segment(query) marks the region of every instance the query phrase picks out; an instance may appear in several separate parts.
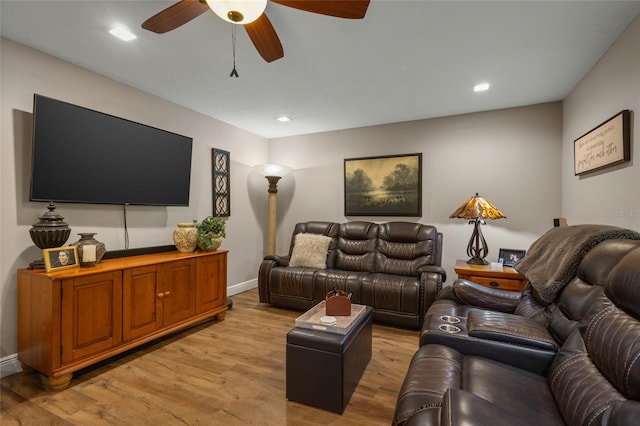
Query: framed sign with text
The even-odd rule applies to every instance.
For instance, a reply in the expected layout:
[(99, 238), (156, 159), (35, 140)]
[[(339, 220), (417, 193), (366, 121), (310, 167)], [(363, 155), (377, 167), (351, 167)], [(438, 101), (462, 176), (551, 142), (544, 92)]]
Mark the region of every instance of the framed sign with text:
[(630, 110), (623, 110), (574, 141), (574, 174), (579, 175), (630, 160)]

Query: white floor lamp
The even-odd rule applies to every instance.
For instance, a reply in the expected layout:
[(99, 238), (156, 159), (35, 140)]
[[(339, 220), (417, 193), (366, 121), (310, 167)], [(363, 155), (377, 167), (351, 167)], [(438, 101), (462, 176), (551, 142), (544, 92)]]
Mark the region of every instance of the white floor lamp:
[(277, 208), (276, 204), (277, 182), (284, 176), (291, 172), (291, 168), (287, 166), (272, 164), (256, 165), (255, 168), (267, 179), (269, 184), (268, 191), (269, 195), (268, 202), (268, 210), (267, 255), (276, 255), (276, 228)]

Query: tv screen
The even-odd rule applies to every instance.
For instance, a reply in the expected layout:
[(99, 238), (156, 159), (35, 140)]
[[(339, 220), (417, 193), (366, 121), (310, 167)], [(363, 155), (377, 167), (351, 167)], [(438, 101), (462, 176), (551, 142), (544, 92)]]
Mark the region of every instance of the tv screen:
[(188, 206), (189, 200), (192, 147), (192, 138), (180, 135), (40, 95), (35, 94), (33, 113), (33, 143), (30, 199), (34, 201), (173, 206)]

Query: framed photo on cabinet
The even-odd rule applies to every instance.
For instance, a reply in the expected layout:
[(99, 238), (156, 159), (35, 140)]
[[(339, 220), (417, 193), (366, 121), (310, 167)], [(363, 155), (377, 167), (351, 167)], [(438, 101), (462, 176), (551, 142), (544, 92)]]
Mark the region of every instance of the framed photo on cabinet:
[(49, 272), (79, 267), (77, 250), (76, 246), (66, 246), (55, 248), (43, 249), (43, 255), (46, 272)]

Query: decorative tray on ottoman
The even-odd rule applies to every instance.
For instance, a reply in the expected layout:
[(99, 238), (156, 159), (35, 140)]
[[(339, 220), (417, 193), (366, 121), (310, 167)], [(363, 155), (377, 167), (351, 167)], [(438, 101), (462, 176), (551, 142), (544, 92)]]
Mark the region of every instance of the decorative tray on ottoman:
[(351, 315), (347, 316), (335, 316), (336, 322), (330, 325), (320, 320), (326, 317), (326, 301), (322, 301), (300, 316), (295, 321), (295, 326), (297, 327), (335, 333), (343, 335), (347, 333), (356, 320), (366, 310), (366, 305), (351, 304)]

